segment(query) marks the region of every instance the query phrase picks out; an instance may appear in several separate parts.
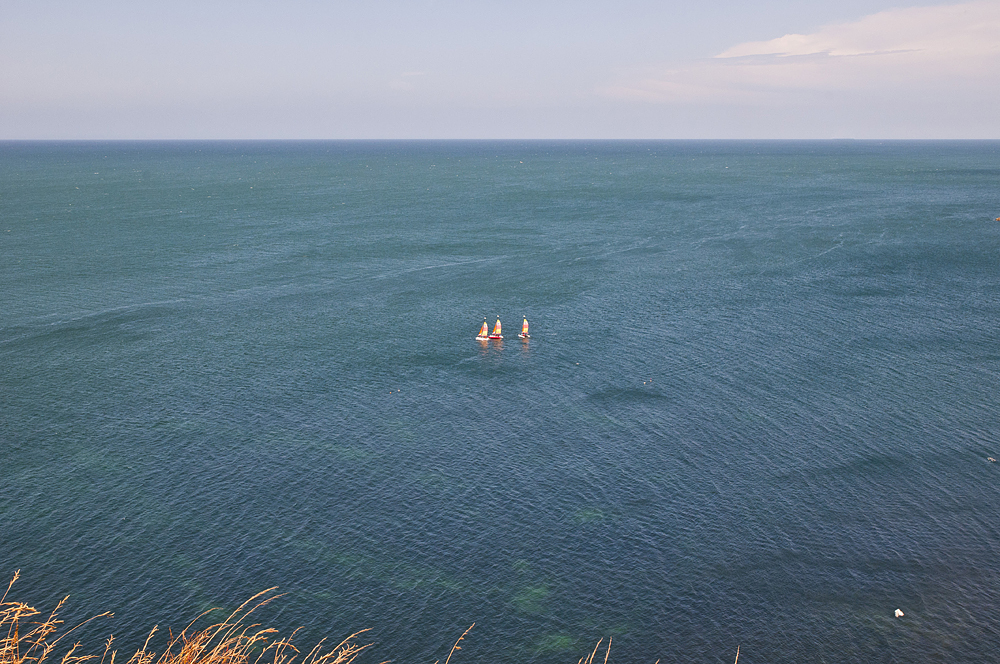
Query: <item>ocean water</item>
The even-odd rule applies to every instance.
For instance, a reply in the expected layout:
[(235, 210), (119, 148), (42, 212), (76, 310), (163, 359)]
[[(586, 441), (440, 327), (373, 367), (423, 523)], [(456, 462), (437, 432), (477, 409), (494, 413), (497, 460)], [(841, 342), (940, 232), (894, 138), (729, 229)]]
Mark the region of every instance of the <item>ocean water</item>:
[[(13, 594), (46, 609), (68, 593), (67, 621), (114, 610), (80, 636), (92, 652), (113, 632), (122, 652), (139, 644), (153, 624), (179, 629), (207, 606), (230, 608), (271, 585), (285, 593), (260, 618), (286, 632), (302, 625), (302, 645), (369, 627), (366, 662), (433, 663), (475, 621), (453, 662), (572, 663), (612, 635), (611, 663), (731, 662), (739, 645), (741, 662), (983, 662), (1000, 648), (1000, 461), (1000, 336), (1000, 142), (287, 142), (126, 143), (0, 143), (0, 573), (23, 572)], [(504, 322), (503, 342), (475, 342), (481, 321)], [(532, 324), (529, 342), (516, 338), (522, 315)]]

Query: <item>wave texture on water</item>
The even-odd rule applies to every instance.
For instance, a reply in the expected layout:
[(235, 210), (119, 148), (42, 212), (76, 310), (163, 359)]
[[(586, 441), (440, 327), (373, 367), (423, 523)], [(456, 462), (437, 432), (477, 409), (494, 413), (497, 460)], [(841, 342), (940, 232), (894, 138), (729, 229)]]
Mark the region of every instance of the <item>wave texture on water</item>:
[[(747, 662), (978, 661), (1000, 646), (996, 560), (1000, 558), (998, 432), (1000, 256), (1000, 142), (195, 142), (191, 143), (0, 143), (0, 292), (0, 393), (2, 566), (22, 570), (21, 595), (40, 607), (69, 592), (75, 616), (115, 610), (114, 632), (127, 648), (154, 624), (180, 626), (207, 606), (236, 602), (273, 585), (289, 593), (266, 622), (285, 628), (305, 623), (305, 640), (372, 627), (373, 661), (435, 661), (473, 621), (460, 659), (570, 663), (611, 634), (615, 661), (723, 661), (739, 646)], [(475, 342), (481, 320), (500, 316), (508, 331), (503, 342)], [(531, 322), (530, 342), (515, 336), (522, 315)]]

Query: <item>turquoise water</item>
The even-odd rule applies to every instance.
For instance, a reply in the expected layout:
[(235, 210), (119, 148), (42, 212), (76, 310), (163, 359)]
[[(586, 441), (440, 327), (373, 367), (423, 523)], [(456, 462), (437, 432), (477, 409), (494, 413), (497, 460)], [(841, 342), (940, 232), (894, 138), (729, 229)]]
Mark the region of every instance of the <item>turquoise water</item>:
[[(19, 598), (47, 606), (70, 593), (70, 618), (112, 609), (118, 616), (83, 634), (94, 649), (112, 631), (124, 650), (141, 642), (151, 625), (181, 627), (206, 606), (230, 606), (274, 584), (288, 593), (262, 618), (286, 631), (304, 625), (303, 642), (371, 627), (369, 661), (442, 662), (454, 640), (475, 620), (456, 661), (574, 663), (602, 637), (615, 636), (611, 662), (730, 662), (740, 644), (741, 662), (980, 661), (1000, 646), (1000, 525), (998, 396), (1000, 374), (1000, 142), (225, 142), (221, 143), (0, 143), (0, 542), (0, 572), (22, 571)], [(483, 345), (473, 339), (483, 319), (504, 321), (505, 341)], [(532, 323), (529, 343), (515, 337), (522, 315)]]

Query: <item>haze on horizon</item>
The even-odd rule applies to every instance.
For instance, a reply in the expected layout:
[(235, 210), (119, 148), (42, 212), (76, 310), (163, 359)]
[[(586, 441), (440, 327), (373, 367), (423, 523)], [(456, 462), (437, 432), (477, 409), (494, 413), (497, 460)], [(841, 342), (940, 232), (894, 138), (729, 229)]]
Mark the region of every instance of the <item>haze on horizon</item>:
[(1000, 138), (1000, 0), (953, 3), (884, 0), (829, 2), (770, 0), (751, 4), (727, 0), (693, 3), (623, 0), (619, 2), (458, 2), (446, 0), (347, 2), (162, 2), (9, 0), (0, 16), (0, 139), (674, 138)]

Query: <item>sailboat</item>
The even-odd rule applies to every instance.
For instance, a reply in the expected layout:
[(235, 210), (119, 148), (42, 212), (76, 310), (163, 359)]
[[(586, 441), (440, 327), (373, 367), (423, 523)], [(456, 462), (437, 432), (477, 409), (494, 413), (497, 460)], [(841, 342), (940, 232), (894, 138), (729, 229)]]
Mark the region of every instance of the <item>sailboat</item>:
[(517, 336), (522, 339), (526, 339), (530, 338), (528, 331), (529, 327), (528, 322), (524, 317), (521, 333)]
[(479, 333), (476, 339), (480, 341), (487, 341), (489, 337), (488, 334), (488, 324), (485, 318)]
[(491, 339), (497, 339), (495, 340), (503, 339), (501, 332), (501, 323), (499, 317), (498, 317), (492, 332), (488, 338)]

